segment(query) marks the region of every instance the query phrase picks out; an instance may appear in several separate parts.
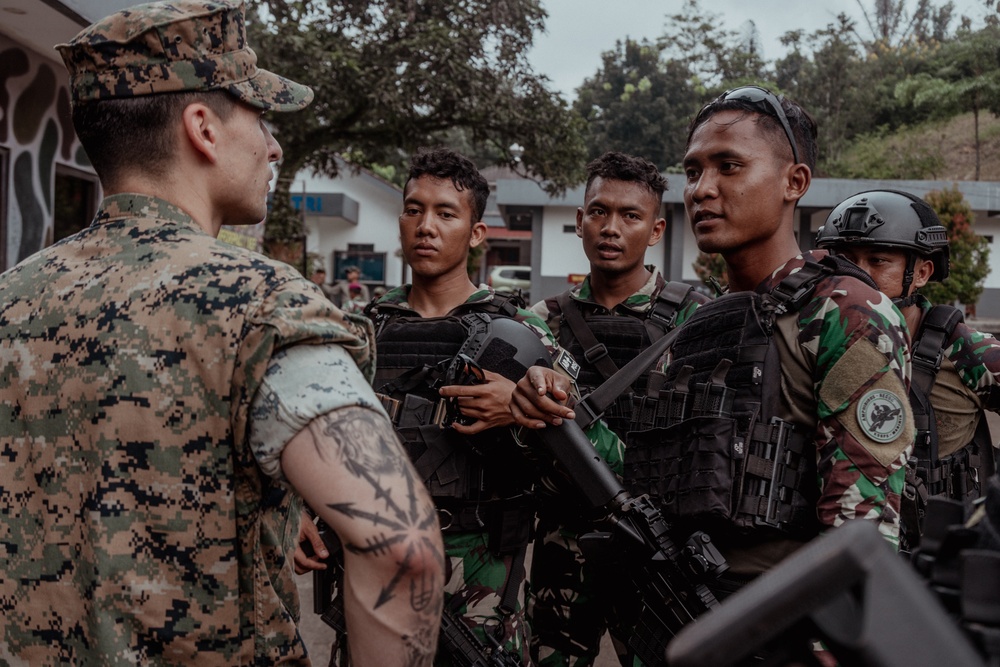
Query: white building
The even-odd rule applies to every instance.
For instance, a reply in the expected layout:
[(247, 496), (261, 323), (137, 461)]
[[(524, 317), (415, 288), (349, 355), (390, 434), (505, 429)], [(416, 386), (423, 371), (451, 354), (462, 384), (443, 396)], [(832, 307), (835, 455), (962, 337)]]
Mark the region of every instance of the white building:
[[(66, 72), (53, 45), (67, 41), (91, 22), (130, 4), (132, 0), (1, 0), (0, 5), (0, 271), (89, 223), (101, 196), (100, 186), (73, 132), (69, 116), (69, 95)], [(369, 285), (395, 285), (409, 280), (399, 249), (397, 222), (402, 203), (402, 190), (369, 172), (343, 168), (337, 178), (318, 177), (304, 171), (295, 180), (291, 193), (305, 213), (308, 250), (322, 256), (330, 280), (340, 277), (343, 265), (359, 264)], [(550, 197), (534, 182), (512, 177), (504, 170), (483, 170), (494, 189), (486, 213), (489, 249), (479, 277), (483, 279), (492, 265), (531, 265), (533, 299), (560, 292), (588, 271), (588, 263), (575, 233), (576, 208), (583, 203), (583, 185), (557, 198)], [(800, 245), (807, 249), (830, 209), (845, 197), (862, 190), (881, 187), (905, 190), (919, 196), (954, 185), (944, 181), (859, 181), (816, 179), (800, 204), (798, 225)], [(664, 241), (647, 251), (646, 261), (659, 267), (670, 279), (698, 282), (692, 264), (698, 252), (683, 212), (681, 177), (670, 175), (671, 187), (664, 197), (664, 214), (670, 223)], [(1000, 183), (958, 182), (958, 186), (976, 214), (976, 231), (990, 240), (992, 270), (977, 308), (979, 317), (1000, 318)], [(232, 237), (231, 241), (252, 245), (253, 238)]]

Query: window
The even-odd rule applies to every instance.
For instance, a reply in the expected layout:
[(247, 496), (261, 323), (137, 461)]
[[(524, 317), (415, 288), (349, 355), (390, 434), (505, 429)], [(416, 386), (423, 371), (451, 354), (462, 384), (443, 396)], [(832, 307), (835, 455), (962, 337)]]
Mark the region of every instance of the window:
[[(358, 266), (362, 272), (360, 278), (362, 283), (385, 284), (386, 253), (351, 249), (346, 251), (334, 251), (333, 256), (333, 277), (335, 281), (345, 278), (344, 269), (349, 266)], [(375, 246), (364, 244), (372, 248)]]
[(54, 204), (54, 230), (53, 241), (59, 241), (89, 226), (96, 211), (97, 182), (95, 176), (57, 164), (55, 179)]

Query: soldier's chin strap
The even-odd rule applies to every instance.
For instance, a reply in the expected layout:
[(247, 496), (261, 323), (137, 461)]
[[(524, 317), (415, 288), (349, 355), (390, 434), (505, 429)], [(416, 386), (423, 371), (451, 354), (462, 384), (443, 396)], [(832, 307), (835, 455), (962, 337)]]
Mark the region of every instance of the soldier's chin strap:
[(917, 292), (909, 293), (913, 282), (916, 257), (915, 253), (911, 252), (906, 252), (907, 262), (902, 283), (902, 289), (901, 296), (892, 299), (892, 302), (901, 310), (915, 303), (917, 296)]

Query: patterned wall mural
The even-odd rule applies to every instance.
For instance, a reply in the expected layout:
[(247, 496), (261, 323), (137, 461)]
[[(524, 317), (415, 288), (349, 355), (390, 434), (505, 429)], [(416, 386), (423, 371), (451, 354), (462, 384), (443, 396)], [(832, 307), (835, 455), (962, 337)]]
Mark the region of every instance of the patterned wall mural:
[(0, 36), (0, 146), (9, 149), (9, 171), (6, 192), (6, 255), (0, 265), (9, 267), (42, 248), (47, 239), (51, 239), (53, 223), (53, 190), (57, 164), (63, 164), (88, 173), (93, 173), (85, 154), (75, 136), (70, 117), (70, 100), (65, 72), (59, 64)]

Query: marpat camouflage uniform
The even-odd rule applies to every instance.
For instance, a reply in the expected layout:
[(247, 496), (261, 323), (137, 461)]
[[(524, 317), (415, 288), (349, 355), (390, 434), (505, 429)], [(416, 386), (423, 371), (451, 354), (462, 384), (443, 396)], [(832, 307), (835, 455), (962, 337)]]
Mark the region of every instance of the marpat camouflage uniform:
[(177, 0), (139, 5), (122, 11), (92, 25), (76, 36), (72, 42), (57, 47), (71, 76), (71, 88), (74, 103), (183, 91), (224, 90), (251, 106), (276, 111), (291, 111), (303, 108), (313, 99), (313, 90), (256, 67), (257, 56), (246, 42), (243, 3)]
[[(546, 507), (558, 506), (558, 502), (543, 501), (537, 525), (531, 573), (528, 618), (532, 628), (532, 655), (539, 665), (591, 665), (596, 660), (603, 635), (611, 625), (613, 645), (621, 660), (627, 653), (625, 629), (615, 626), (619, 616), (614, 610), (615, 594), (621, 594), (620, 587), (631, 585), (627, 577), (613, 577), (587, 566), (577, 542), (578, 533), (591, 527), (578, 522), (571, 527), (565, 526), (563, 513), (545, 512)], [(585, 319), (593, 314), (645, 319), (657, 296), (667, 283), (655, 266), (649, 265), (650, 277), (644, 285), (611, 311), (593, 301), (589, 275), (579, 284), (569, 290), (570, 297), (580, 304)], [(530, 310), (544, 320), (551, 331), (561, 337), (564, 326), (561, 313), (551, 312), (545, 300), (540, 300)], [(675, 326), (684, 322), (708, 298), (692, 291), (676, 314)], [(621, 464), (612, 466), (621, 475)], [(583, 366), (587, 359), (576, 359)], [(623, 441), (625, 433), (616, 433)]]
[(249, 410), (274, 353), (293, 345), (342, 345), (371, 378), (370, 324), (365, 318), (343, 316), (313, 285), (288, 266), (208, 236), (186, 213), (165, 201), (142, 195), (120, 194), (105, 199), (92, 226), (36, 254), (0, 277), (0, 613), (0, 664), (188, 664), (211, 665), (307, 663), (306, 650), (295, 628), (298, 604), (289, 553), (296, 546), (300, 508), (282, 486), (261, 472), (264, 460), (274, 469), (281, 450), (248, 444)]

